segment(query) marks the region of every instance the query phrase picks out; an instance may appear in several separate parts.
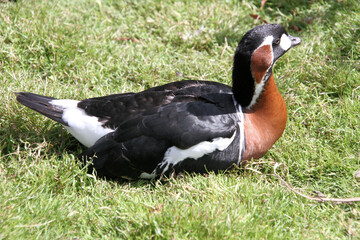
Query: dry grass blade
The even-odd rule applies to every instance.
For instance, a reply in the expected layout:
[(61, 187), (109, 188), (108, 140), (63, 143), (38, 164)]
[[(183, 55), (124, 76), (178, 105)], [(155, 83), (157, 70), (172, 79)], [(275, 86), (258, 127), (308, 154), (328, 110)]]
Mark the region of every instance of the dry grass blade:
[(268, 0), (262, 0), (261, 3), (260, 10), (262, 10), (264, 6), (267, 1)]

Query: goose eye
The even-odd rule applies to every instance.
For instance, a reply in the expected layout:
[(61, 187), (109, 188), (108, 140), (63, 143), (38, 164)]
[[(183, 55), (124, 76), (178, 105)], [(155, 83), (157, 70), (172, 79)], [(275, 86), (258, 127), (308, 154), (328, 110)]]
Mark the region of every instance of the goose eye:
[(274, 44), (279, 45), (280, 43), (280, 38), (279, 38), (275, 40), (274, 39)]

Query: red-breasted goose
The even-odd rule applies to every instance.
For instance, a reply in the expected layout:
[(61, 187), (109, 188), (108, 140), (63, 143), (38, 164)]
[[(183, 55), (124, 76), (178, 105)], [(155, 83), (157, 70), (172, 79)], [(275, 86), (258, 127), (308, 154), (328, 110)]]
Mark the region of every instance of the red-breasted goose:
[(171, 83), (161, 86), (148, 89), (142, 92), (118, 94), (78, 101), (74, 100), (61, 100), (31, 93), (17, 92), (17, 100), (24, 105), (60, 123), (77, 139), (88, 148), (81, 154), (80, 159), (93, 159), (88, 171), (95, 169), (98, 175), (113, 178), (135, 179), (140, 178), (151, 178), (164, 174), (183, 171), (203, 173), (207, 171), (224, 170), (242, 161), (263, 156), (282, 134), (285, 128), (287, 117), (286, 105), (275, 84), (272, 68), (277, 59), (293, 47), (301, 43), (301, 38), (290, 36), (282, 26), (277, 24), (268, 24), (255, 27), (244, 35), (235, 51), (232, 79), (232, 87), (215, 82), (190, 80)]

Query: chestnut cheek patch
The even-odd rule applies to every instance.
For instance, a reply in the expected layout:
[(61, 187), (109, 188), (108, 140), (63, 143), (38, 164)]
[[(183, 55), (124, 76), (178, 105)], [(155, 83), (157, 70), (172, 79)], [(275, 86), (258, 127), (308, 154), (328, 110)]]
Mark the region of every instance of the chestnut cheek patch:
[(254, 78), (257, 84), (260, 84), (263, 79), (264, 76), (270, 67), (273, 61), (273, 57), (272, 48), (270, 45), (264, 45), (255, 50), (255, 51), (252, 56), (251, 61), (251, 70)]

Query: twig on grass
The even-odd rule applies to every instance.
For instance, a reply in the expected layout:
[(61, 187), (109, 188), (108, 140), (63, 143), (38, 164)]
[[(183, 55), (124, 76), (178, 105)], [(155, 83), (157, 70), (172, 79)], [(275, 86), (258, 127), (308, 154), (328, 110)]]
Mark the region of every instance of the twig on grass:
[(268, 174), (277, 178), (278, 178), (283, 185), (295, 193), (305, 198), (319, 202), (332, 202), (340, 204), (341, 203), (347, 203), (360, 202), (360, 197), (348, 198), (334, 198), (318, 197), (314, 197), (306, 195), (300, 192), (295, 189), (282, 178), (277, 174)]
[[(302, 193), (294, 188), (279, 175), (276, 170), (279, 166), (283, 165), (287, 171), (287, 175), (289, 173), (287, 168), (285, 164), (281, 163), (273, 162), (272, 163), (274, 166), (274, 173), (272, 174), (264, 174), (259, 171), (252, 168), (245, 167), (245, 169), (250, 170), (258, 174), (264, 175), (267, 176), (272, 176), (277, 178), (282, 184), (284, 186), (293, 192), (307, 199), (319, 202), (332, 202), (338, 204), (347, 204), (355, 202), (360, 202), (360, 197), (346, 198), (336, 198), (318, 197), (310, 196)], [(259, 163), (252, 163), (255, 164), (261, 164)]]

